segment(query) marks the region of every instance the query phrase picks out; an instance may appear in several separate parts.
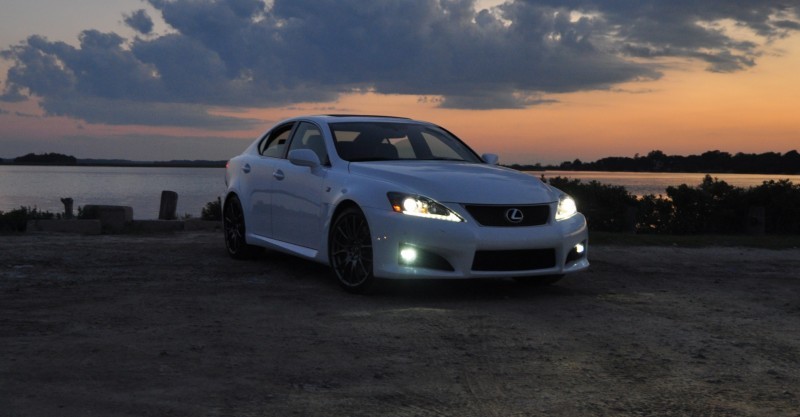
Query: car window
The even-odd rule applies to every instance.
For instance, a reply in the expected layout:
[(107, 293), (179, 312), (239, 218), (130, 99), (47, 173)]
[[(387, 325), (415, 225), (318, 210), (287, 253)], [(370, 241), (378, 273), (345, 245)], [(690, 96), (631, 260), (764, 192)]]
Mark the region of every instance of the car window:
[(477, 154), (458, 139), (442, 129), (432, 126), (409, 123), (367, 122), (343, 122), (330, 124), (336, 150), (341, 158), (350, 162), (388, 160), (446, 160), (465, 161), (479, 163), (481, 161)]
[(398, 155), (400, 159), (414, 159), (415, 155), (413, 148), (409, 139), (404, 137), (399, 139), (394, 140), (390, 140), (390, 143), (397, 149)]
[(327, 151), (325, 147), (324, 139), (318, 127), (311, 123), (305, 122), (301, 122), (298, 126), (292, 139), (289, 150), (300, 149), (309, 149), (315, 152), (319, 158), (320, 162), (324, 165), (329, 165)]
[(421, 135), (425, 138), (425, 142), (428, 146), (432, 159), (443, 159), (447, 160), (450, 159), (459, 160), (463, 159), (455, 149), (445, 142), (443, 141), (441, 137), (432, 134), (428, 132), (421, 132)]
[(294, 123), (289, 123), (285, 125), (282, 125), (272, 130), (262, 141), (259, 145), (259, 153), (264, 156), (280, 158), (284, 156), (284, 152), (291, 132), (294, 125)]

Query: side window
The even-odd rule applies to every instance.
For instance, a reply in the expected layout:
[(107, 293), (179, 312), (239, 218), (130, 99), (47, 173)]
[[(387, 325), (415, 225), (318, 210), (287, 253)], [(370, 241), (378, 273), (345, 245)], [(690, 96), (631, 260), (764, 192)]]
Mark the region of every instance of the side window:
[(265, 137), (259, 145), (259, 153), (264, 156), (279, 158), (283, 157), (286, 146), (287, 143), (294, 124), (290, 123), (278, 127), (274, 129)]
[(309, 149), (315, 152), (324, 166), (329, 164), (327, 152), (325, 145), (324, 139), (318, 127), (311, 123), (305, 122), (301, 122), (296, 130), (291, 142), (289, 150), (302, 149)]

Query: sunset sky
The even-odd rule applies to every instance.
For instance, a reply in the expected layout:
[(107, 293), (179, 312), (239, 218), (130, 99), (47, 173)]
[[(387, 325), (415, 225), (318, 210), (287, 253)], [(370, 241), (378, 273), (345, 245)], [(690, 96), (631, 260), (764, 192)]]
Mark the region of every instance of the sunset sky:
[(480, 152), (498, 153), (503, 163), (556, 163), (577, 158), (587, 162), (606, 156), (632, 156), (658, 149), (670, 154), (702, 153), (707, 150), (754, 153), (800, 149), (800, 1), (658, 0), (471, 1), (449, 0), (146, 0), (3, 0), (0, 26), (0, 158), (11, 158), (28, 153), (59, 152), (82, 158), (120, 158), (138, 160), (202, 159), (222, 160), (234, 156), (277, 120), (302, 114), (345, 113), (398, 115), (426, 120), (448, 128)]

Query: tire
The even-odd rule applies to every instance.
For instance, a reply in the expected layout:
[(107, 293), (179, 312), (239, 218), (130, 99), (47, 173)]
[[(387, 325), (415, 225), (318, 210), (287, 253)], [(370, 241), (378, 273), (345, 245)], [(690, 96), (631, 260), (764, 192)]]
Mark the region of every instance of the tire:
[(247, 244), (245, 238), (246, 234), (244, 213), (239, 198), (233, 195), (226, 200), (223, 212), (223, 226), (225, 243), (229, 256), (235, 259), (251, 259), (258, 253), (258, 247)]
[(355, 207), (351, 207), (346, 209), (336, 217), (331, 228), (329, 243), (329, 258), (331, 268), (341, 287), (350, 293), (363, 293), (367, 291), (375, 280), (373, 273), (373, 258), (371, 234), (365, 217), (362, 211)]
[(540, 287), (547, 286), (553, 284), (558, 281), (564, 277), (563, 273), (562, 275), (531, 276), (521, 277), (514, 277), (513, 279), (518, 283), (522, 285), (535, 286)]

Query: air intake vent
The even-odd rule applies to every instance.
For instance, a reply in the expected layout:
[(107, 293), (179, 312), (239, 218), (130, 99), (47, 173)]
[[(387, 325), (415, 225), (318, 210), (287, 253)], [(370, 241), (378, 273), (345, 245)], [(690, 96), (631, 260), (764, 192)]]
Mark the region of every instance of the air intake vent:
[(528, 249), (522, 250), (476, 251), (472, 267), (473, 271), (525, 271), (551, 268), (555, 266), (555, 249)]

